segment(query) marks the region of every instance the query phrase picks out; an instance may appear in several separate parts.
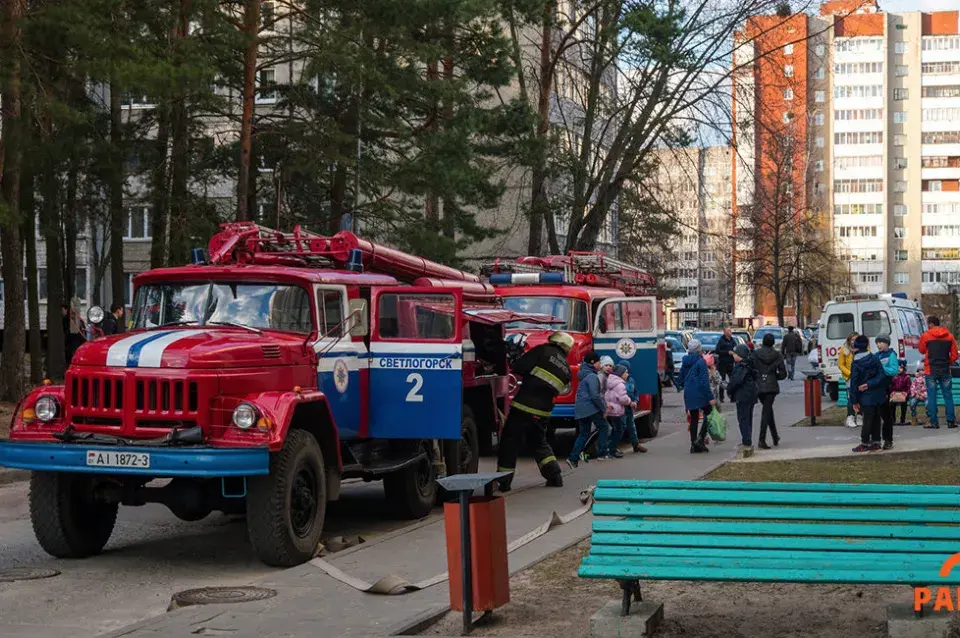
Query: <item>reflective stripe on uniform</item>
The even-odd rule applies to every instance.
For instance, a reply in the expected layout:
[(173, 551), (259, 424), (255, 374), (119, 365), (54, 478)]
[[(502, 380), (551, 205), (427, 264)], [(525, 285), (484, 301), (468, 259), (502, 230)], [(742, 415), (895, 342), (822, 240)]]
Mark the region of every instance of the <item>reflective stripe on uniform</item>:
[(563, 383), (558, 377), (541, 367), (538, 366), (533, 368), (530, 374), (535, 377), (545, 382), (559, 392), (562, 392), (566, 384)]
[(511, 408), (518, 409), (527, 413), (532, 414), (538, 416), (549, 417), (552, 413), (549, 411), (545, 411), (534, 408), (518, 403), (514, 401), (510, 404)]
[(544, 458), (539, 462), (539, 466), (544, 466), (552, 462), (557, 462), (557, 460), (555, 456), (551, 455)]

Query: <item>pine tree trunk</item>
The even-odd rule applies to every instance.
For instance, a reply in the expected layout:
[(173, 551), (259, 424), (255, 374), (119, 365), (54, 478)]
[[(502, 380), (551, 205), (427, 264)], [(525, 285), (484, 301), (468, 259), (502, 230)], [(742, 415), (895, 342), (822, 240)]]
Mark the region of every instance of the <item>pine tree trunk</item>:
[[(79, 161), (75, 153), (71, 158), (71, 165), (68, 172), (67, 183), (66, 204), (64, 210), (62, 246), (62, 253), (65, 257), (63, 282), (64, 298), (71, 299), (76, 295), (77, 255), (76, 248), (78, 232), (77, 208), (78, 202), (78, 181)], [(59, 307), (57, 311), (59, 317)]]
[(0, 223), (0, 269), (4, 282), (4, 312), (5, 322), (3, 334), (2, 362), (0, 362), (0, 399), (13, 402), (19, 401), (23, 392), (23, 370), (25, 346), (23, 268), (23, 256), (19, 225), (19, 200), (21, 151), (20, 147), (21, 93), (21, 45), (20, 31), (17, 23), (23, 12), (24, 0), (3, 0), (0, 22), (0, 55), (7, 65), (2, 92), (2, 109), (0, 113), (0, 134), (3, 145), (2, 173), (0, 177), (0, 201), (7, 210)]
[[(33, 385), (42, 384), (44, 371), (40, 323), (39, 284), (39, 274), (37, 260), (36, 225), (36, 216), (34, 190), (34, 178), (31, 167), (28, 162), (24, 161), (20, 195), (21, 231), (23, 235), (25, 248), (27, 288), (28, 332), (28, 346), (30, 366), (30, 378)], [(47, 281), (58, 278), (58, 270), (51, 270), (48, 257), (47, 268)]]
[(245, 52), (240, 141), (241, 154), (237, 186), (238, 210), (237, 221), (248, 221), (253, 212), (249, 208), (249, 191), (251, 176), (252, 133), (255, 114), (256, 73), (259, 44), (260, 0), (245, 0), (244, 19), (244, 30), (247, 41), (247, 47)]
[[(545, 3), (541, 33), (539, 76), (539, 88), (537, 108), (538, 120), (536, 135), (538, 140), (546, 140), (549, 134), (549, 123), (550, 100), (552, 89), (552, 47), (554, 23), (555, 0), (549, 0)], [(533, 255), (540, 255), (542, 251), (543, 224), (547, 215), (548, 201), (546, 189), (547, 183), (547, 157), (541, 153), (536, 160), (532, 171), (531, 188), (531, 199), (529, 223), (528, 254)]]
[(156, 157), (152, 175), (153, 198), (151, 212), (151, 268), (159, 268), (167, 265), (166, 227), (169, 210), (168, 160), (169, 153), (170, 123), (170, 107), (166, 104), (161, 104), (158, 109), (158, 119), (155, 146)]
[(122, 134), (122, 122), (121, 95), (119, 86), (113, 83), (110, 87), (110, 142), (111, 164), (108, 182), (108, 189), (110, 224), (109, 251), (111, 289), (112, 299), (105, 300), (104, 306), (108, 308), (119, 297), (122, 301), (122, 292), (125, 285), (123, 251), (123, 239), (126, 222), (123, 193), (124, 181), (124, 152)]
[(41, 214), (41, 228), (45, 240), (48, 278), (47, 307), (48, 359), (47, 365), (48, 377), (52, 379), (60, 379), (64, 377), (65, 369), (65, 342), (67, 335), (64, 334), (60, 307), (65, 303), (70, 305), (71, 295), (65, 298), (63, 282), (59, 278), (50, 276), (50, 273), (62, 272), (63, 266), (60, 249), (61, 222), (58, 201), (59, 182), (54, 171), (47, 169), (41, 177), (41, 185), (43, 196), (43, 202)]

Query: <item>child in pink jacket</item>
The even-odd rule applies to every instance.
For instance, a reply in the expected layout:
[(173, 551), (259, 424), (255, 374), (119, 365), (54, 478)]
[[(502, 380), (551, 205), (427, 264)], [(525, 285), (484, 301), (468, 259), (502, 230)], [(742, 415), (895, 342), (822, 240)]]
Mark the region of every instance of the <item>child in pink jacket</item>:
[(910, 389), (910, 395), (908, 399), (913, 425), (922, 425), (924, 422), (918, 421), (917, 414), (917, 405), (920, 404), (926, 405), (927, 397), (927, 393), (924, 370), (924, 367), (921, 362), (913, 379)]
[(604, 398), (607, 408), (607, 419), (611, 426), (610, 448), (606, 453), (606, 458), (620, 458), (624, 455), (617, 449), (622, 438), (625, 425), (624, 421), (625, 407), (634, 405), (627, 392), (626, 381), (629, 375), (629, 371), (625, 366), (617, 365), (608, 377)]

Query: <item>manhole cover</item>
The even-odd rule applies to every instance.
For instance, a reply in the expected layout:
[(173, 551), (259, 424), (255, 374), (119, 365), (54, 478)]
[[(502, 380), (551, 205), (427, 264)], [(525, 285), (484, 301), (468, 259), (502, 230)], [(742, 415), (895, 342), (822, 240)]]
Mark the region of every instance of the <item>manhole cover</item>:
[(5, 568), (0, 570), (0, 583), (5, 583), (18, 581), (43, 579), (58, 576), (61, 572), (55, 569), (43, 568)]
[(174, 594), (172, 602), (172, 606), (181, 607), (195, 605), (218, 604), (251, 602), (271, 598), (276, 595), (276, 591), (271, 589), (245, 586), (241, 587), (211, 587), (188, 590)]

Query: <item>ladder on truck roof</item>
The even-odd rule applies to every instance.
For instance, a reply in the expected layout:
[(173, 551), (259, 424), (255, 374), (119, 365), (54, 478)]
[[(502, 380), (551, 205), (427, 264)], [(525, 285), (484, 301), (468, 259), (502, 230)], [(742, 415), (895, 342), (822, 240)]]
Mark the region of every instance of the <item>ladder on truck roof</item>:
[(260, 226), (251, 222), (221, 223), (220, 231), (211, 238), (208, 245), (209, 263), (213, 265), (248, 264), (302, 268), (361, 270), (390, 275), (401, 281), (415, 285), (442, 288), (462, 289), (465, 300), (490, 302), (496, 298), (494, 289), (478, 276), (360, 238), (348, 231), (341, 231), (330, 237), (308, 231), (298, 225), (289, 233)]
[(541, 257), (527, 256), (508, 261), (498, 259), (482, 267), (481, 271), (494, 284), (527, 283), (563, 283), (615, 288), (629, 294), (654, 294), (657, 279), (633, 265), (610, 257), (601, 252), (584, 252), (572, 251), (566, 255), (557, 255)]

